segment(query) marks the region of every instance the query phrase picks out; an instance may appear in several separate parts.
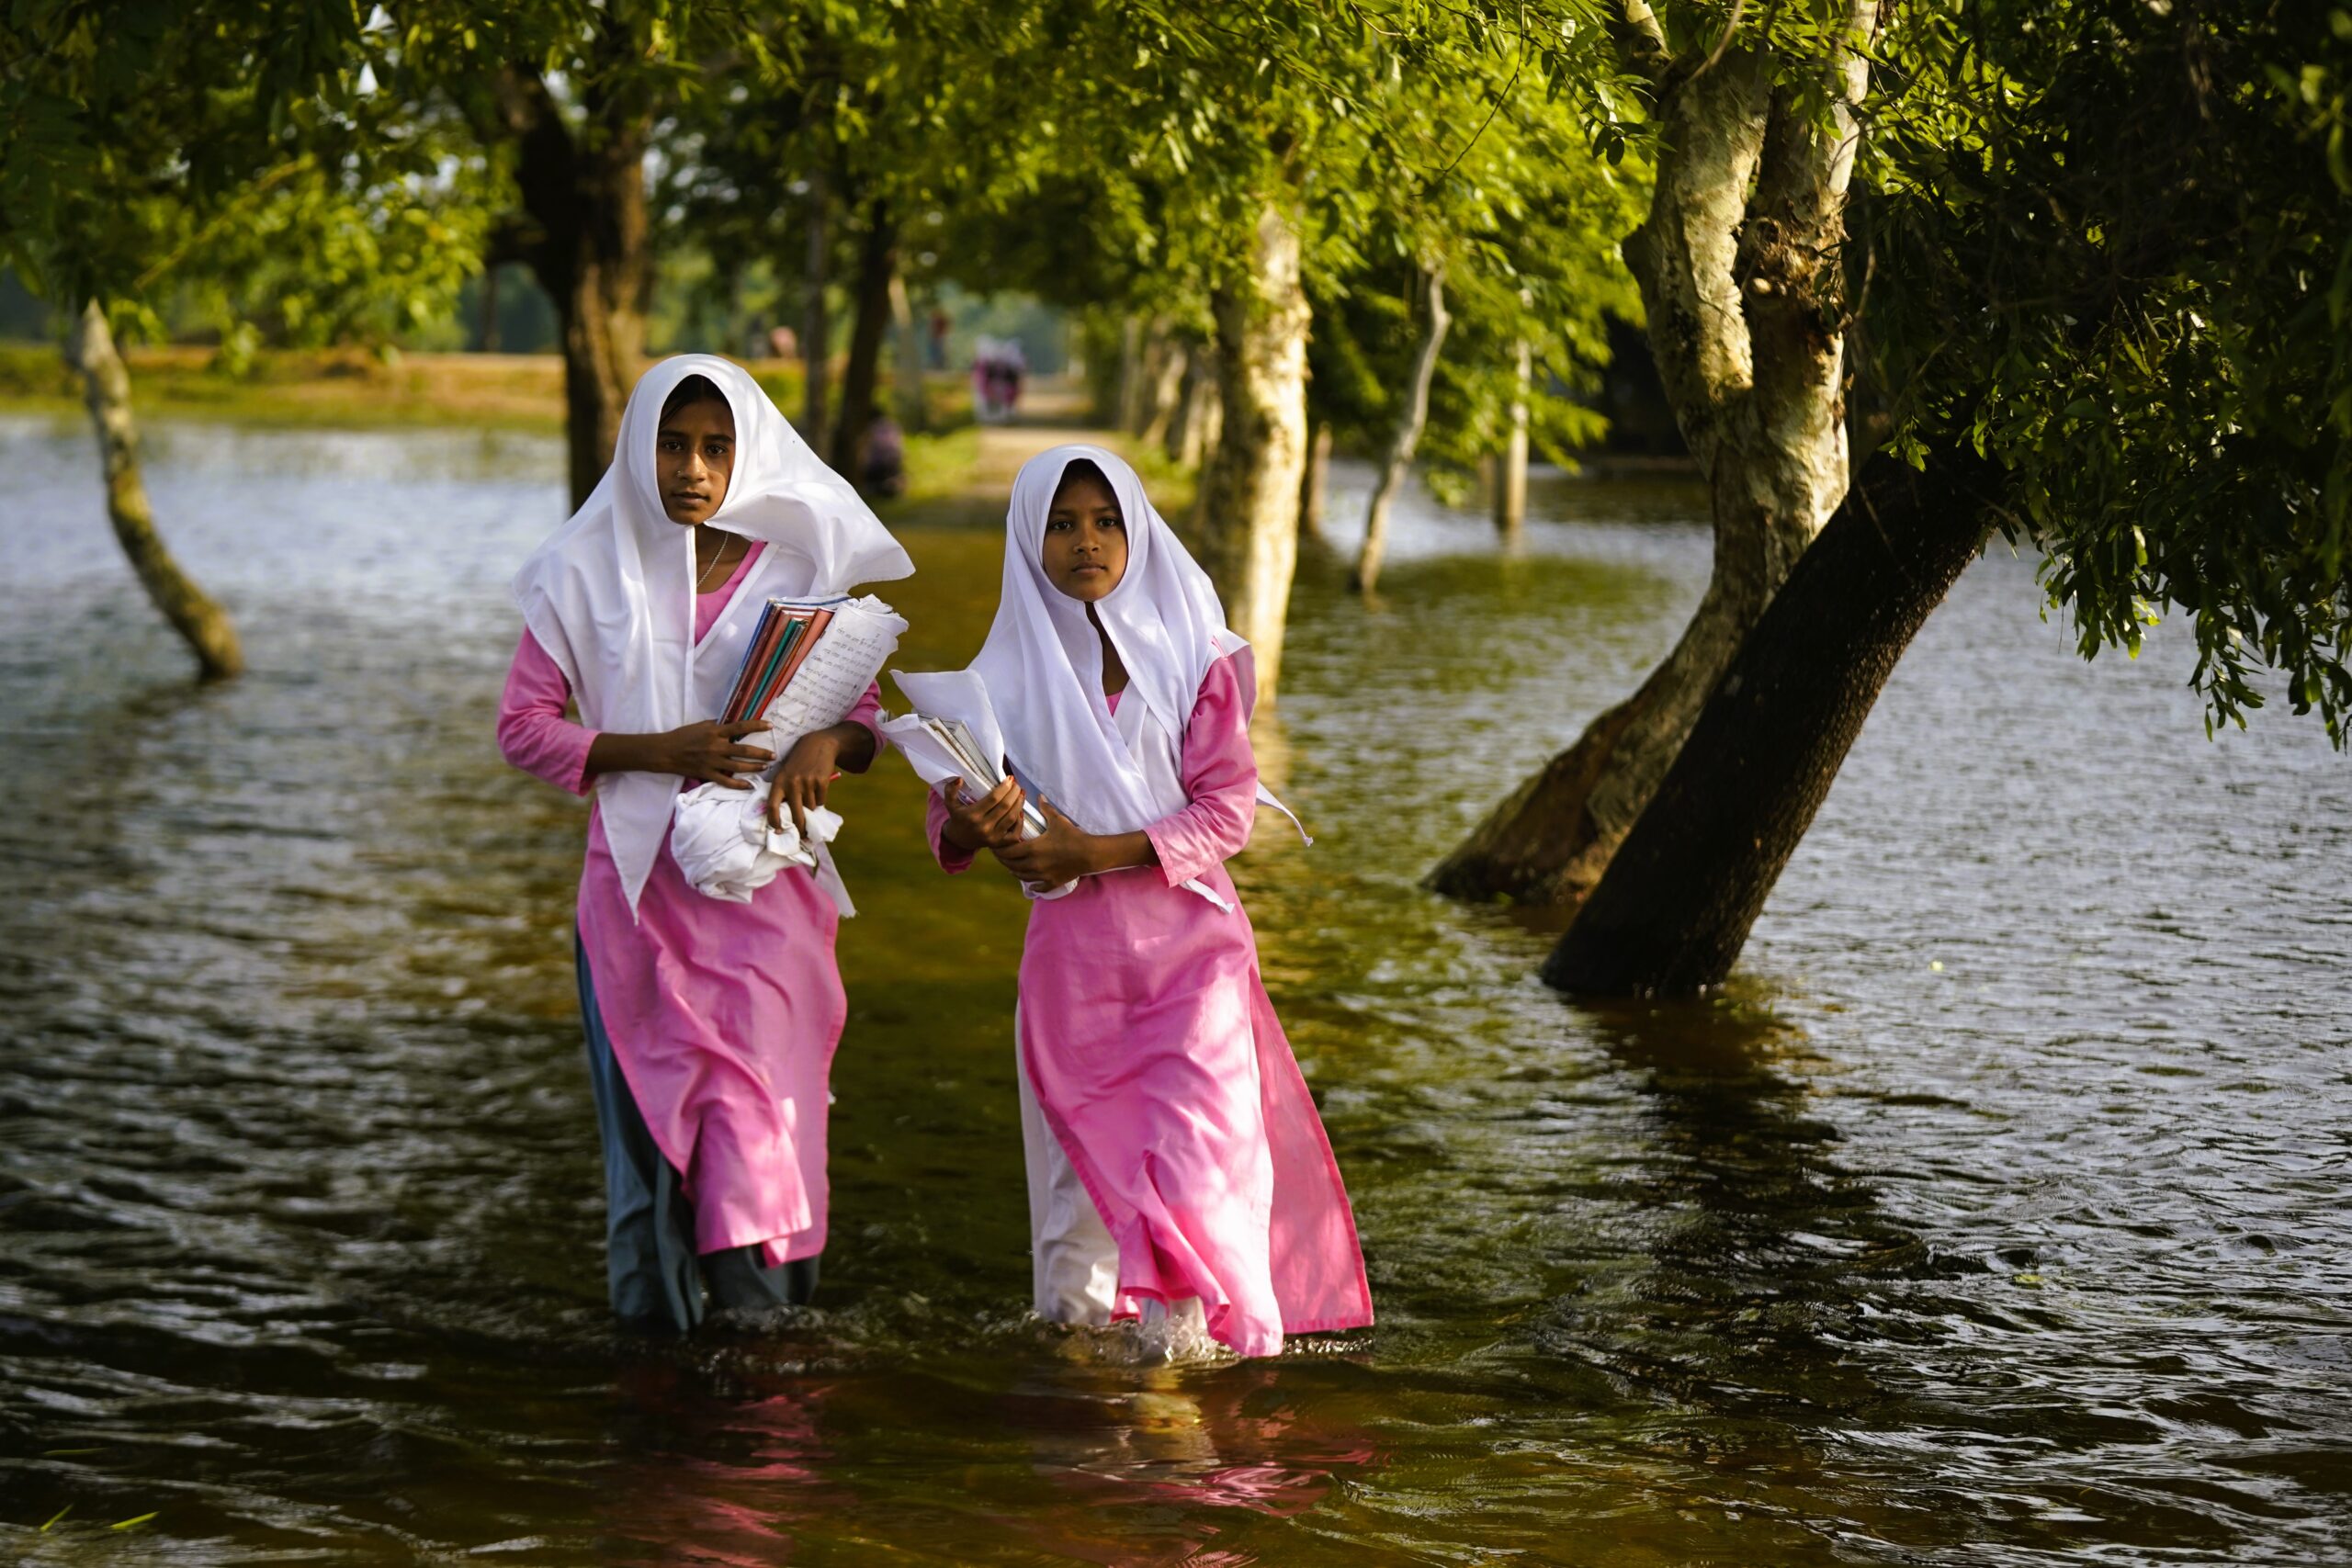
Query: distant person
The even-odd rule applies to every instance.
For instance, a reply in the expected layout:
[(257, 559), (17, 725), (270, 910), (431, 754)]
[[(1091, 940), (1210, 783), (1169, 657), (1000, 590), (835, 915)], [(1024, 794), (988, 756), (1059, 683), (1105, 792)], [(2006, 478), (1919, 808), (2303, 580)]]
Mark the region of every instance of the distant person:
[(768, 346), (774, 357), (787, 360), (799, 358), (799, 348), (797, 332), (788, 325), (778, 325), (770, 330), (767, 336)]
[(899, 425), (886, 413), (878, 412), (870, 419), (864, 439), (860, 461), (860, 486), (866, 493), (894, 497), (903, 492), (907, 482), (903, 433)]
[[(1374, 1315), (1350, 1203), (1316, 1108), (1262, 985), (1253, 933), (1223, 863), (1246, 845), (1261, 790), (1248, 732), (1256, 687), (1250, 649), (1228, 630), (1214, 586), (1148, 502), (1132, 468), (1099, 446), (1068, 446), (1041, 454), (1018, 473), (1008, 514), (1003, 601), (970, 672), (985, 688), (1016, 773), (977, 800), (948, 781), (930, 800), (927, 829), (943, 868), (960, 873), (986, 848), (1020, 880), (1033, 905), (1020, 967), (1015, 1031), (1032, 1225), (1035, 1310), (1050, 1321), (1096, 1325), (1139, 1317), (1168, 1354), (1183, 1354), (1202, 1334), (1244, 1357), (1277, 1354), (1286, 1335), (1363, 1326)], [(1048, 827), (1024, 841), (1021, 807), (1034, 798)]]
[(975, 344), (972, 375), (975, 417), (981, 423), (995, 423), (1001, 417), (999, 398), (1001, 389), (1000, 367), (1001, 348), (994, 337), (981, 336)]
[[(772, 595), (834, 594), (910, 573), (911, 562), (852, 489), (818, 460), (746, 371), (718, 356), (685, 355), (658, 362), (637, 385), (626, 408), (612, 468), (582, 507), (526, 561), (513, 586), (526, 626), (506, 682), (496, 733), (507, 761), (576, 795), (595, 794), (576, 909), (578, 987), (605, 1169), (608, 1284), (613, 1311), (629, 1325), (689, 1331), (712, 1309), (748, 1311), (808, 1302), (815, 1288), (827, 1224), (826, 1144), (830, 1066), (847, 1009), (834, 953), (839, 887), (793, 865), (741, 904), (702, 895), (687, 883), (669, 848), (673, 808), (683, 789), (701, 781), (745, 790), (774, 758), (746, 739), (762, 723), (716, 724), (757, 617), (726, 613)], [(847, 721), (800, 738), (780, 764), (767, 799), (772, 820), (822, 806), (838, 770), (863, 773), (878, 750), (878, 692), (870, 687)]]
[(934, 307), (928, 316), (925, 363), (928, 369), (944, 370), (948, 367), (948, 342), (952, 322), (944, 310)]
[(998, 400), (1001, 417), (1009, 422), (1016, 417), (1026, 373), (1025, 353), (1018, 338), (1004, 341), (999, 358), (1000, 394)]

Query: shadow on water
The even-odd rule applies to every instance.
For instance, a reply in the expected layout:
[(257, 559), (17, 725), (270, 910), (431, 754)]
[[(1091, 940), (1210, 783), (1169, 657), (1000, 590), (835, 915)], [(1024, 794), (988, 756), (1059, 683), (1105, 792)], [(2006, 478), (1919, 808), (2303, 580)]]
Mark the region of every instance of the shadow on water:
[[(831, 1241), (819, 1307), (753, 1332), (684, 1345), (616, 1337), (602, 1310), (600, 1193), (570, 969), (582, 810), (499, 763), (487, 730), (514, 630), (502, 581), (558, 511), (560, 453), (548, 443), (215, 434), (159, 441), (153, 480), (176, 548), (243, 619), (253, 673), (200, 692), (111, 556), (77, 439), (0, 423), (0, 462), (27, 492), (0, 509), (0, 1555), (39, 1562), (968, 1562), (1191, 1563), (2318, 1561), (2352, 1551), (2352, 1258), (2342, 1216), (2352, 1017), (2341, 992), (2352, 798), (2342, 760), (2286, 723), (2208, 748), (2161, 637), (2137, 665), (2083, 667), (2034, 615), (2029, 572), (1998, 558), (1973, 570), (1893, 682), (1724, 997), (1697, 1006), (1571, 1007), (1532, 979), (1544, 932), (1421, 894), (1417, 879), (1497, 794), (1624, 690), (1671, 639), (1704, 579), (1706, 530), (1687, 486), (1557, 484), (1508, 557), (1485, 521), (1408, 500), (1377, 604), (1346, 593), (1357, 472), (1339, 476), (1329, 547), (1302, 565), (1280, 711), (1259, 726), (1264, 773), (1317, 836), (1308, 851), (1272, 814), (1237, 866), (1271, 988), (1323, 1109), (1355, 1200), (1381, 1323), (1265, 1363), (1162, 1367), (1031, 1320), (1009, 1017), (1024, 907), (1003, 877), (941, 878), (918, 842), (921, 789), (900, 767), (845, 784), (842, 859), (864, 912), (840, 943), (853, 1013), (835, 1069)], [(914, 531), (905, 669), (960, 663), (980, 637), (999, 551), (989, 531)], [(253, 476), (269, 474), (300, 532), (254, 517)]]

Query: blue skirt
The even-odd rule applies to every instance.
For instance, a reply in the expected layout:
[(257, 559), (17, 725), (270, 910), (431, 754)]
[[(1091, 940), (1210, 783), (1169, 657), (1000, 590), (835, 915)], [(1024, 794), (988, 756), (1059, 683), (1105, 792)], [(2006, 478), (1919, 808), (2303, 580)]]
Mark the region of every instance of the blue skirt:
[(698, 1326), (710, 1311), (757, 1313), (808, 1303), (817, 1286), (819, 1258), (812, 1257), (768, 1268), (758, 1247), (737, 1247), (697, 1257), (693, 1212), (680, 1176), (657, 1147), (619, 1066), (603, 1025), (584, 952), (575, 948), (575, 959), (589, 1071), (594, 1098), (606, 1180), (608, 1284), (613, 1312), (629, 1326), (686, 1333)]

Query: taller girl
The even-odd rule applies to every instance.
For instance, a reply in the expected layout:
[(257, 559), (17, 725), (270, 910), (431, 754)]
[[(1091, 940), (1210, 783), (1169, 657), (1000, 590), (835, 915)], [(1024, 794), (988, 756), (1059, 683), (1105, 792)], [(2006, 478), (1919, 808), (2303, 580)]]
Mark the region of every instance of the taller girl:
[[(630, 395), (611, 468), (582, 509), (526, 561), (513, 587), (526, 626), (510, 671), (497, 732), (507, 760), (576, 794), (595, 793), (577, 906), (578, 983), (605, 1165), (609, 1285), (614, 1310), (625, 1320), (688, 1330), (714, 1305), (750, 1310), (808, 1300), (825, 1240), (828, 1079), (847, 1006), (835, 959), (838, 877), (789, 868), (742, 904), (705, 897), (688, 885), (668, 848), (673, 807), (681, 790), (698, 781), (741, 788), (773, 759), (743, 739), (764, 726), (715, 724), (766, 597), (835, 593), (912, 572), (910, 559), (846, 483), (819, 461), (745, 371), (713, 355), (679, 355), (655, 365)], [(847, 721), (797, 740), (772, 787), (771, 812), (820, 806), (836, 769), (863, 773), (878, 749), (878, 694), (870, 690)], [(564, 719), (566, 700), (577, 699), (582, 723)]]
[(1148, 501), (1134, 469), (1104, 448), (1069, 445), (1031, 459), (1012, 488), (1000, 611), (972, 671), (985, 685), (1021, 780), (1037, 790), (1050, 829), (1025, 843), (1016, 837), (1022, 788), (1012, 780), (980, 802), (931, 801), (931, 833), (944, 866), (960, 871), (984, 845), (1021, 878), (1035, 899), (1022, 962), (1016, 1022), (1038, 1312), (1052, 1320), (1099, 1323), (1131, 1315), (1203, 1318), (1209, 1336), (1241, 1355), (1274, 1355), (1287, 1334), (1369, 1325), (1373, 1313), (1351, 1208), (1318, 1115), (1261, 983), (1252, 929), (1222, 863), (1246, 844), (1261, 790), (1248, 730), (1256, 688), (1250, 648), (1227, 629), (1215, 588)]

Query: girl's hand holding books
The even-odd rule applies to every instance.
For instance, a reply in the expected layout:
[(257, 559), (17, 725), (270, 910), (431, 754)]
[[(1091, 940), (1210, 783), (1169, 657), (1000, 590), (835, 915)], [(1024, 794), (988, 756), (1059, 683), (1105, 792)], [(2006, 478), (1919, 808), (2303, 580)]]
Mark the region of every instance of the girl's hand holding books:
[(961, 778), (944, 780), (939, 790), (948, 814), (942, 836), (969, 855), (984, 849), (996, 850), (1020, 842), (1021, 815), (1026, 798), (1015, 779), (1008, 775), (987, 794), (976, 799), (967, 796)]
[(1039, 887), (1057, 887), (1089, 874), (1157, 863), (1157, 853), (1147, 834), (1140, 832), (1101, 835), (1087, 833), (1042, 797), (1037, 804), (1048, 829), (1036, 838), (989, 846), (999, 860), (1023, 882)]

